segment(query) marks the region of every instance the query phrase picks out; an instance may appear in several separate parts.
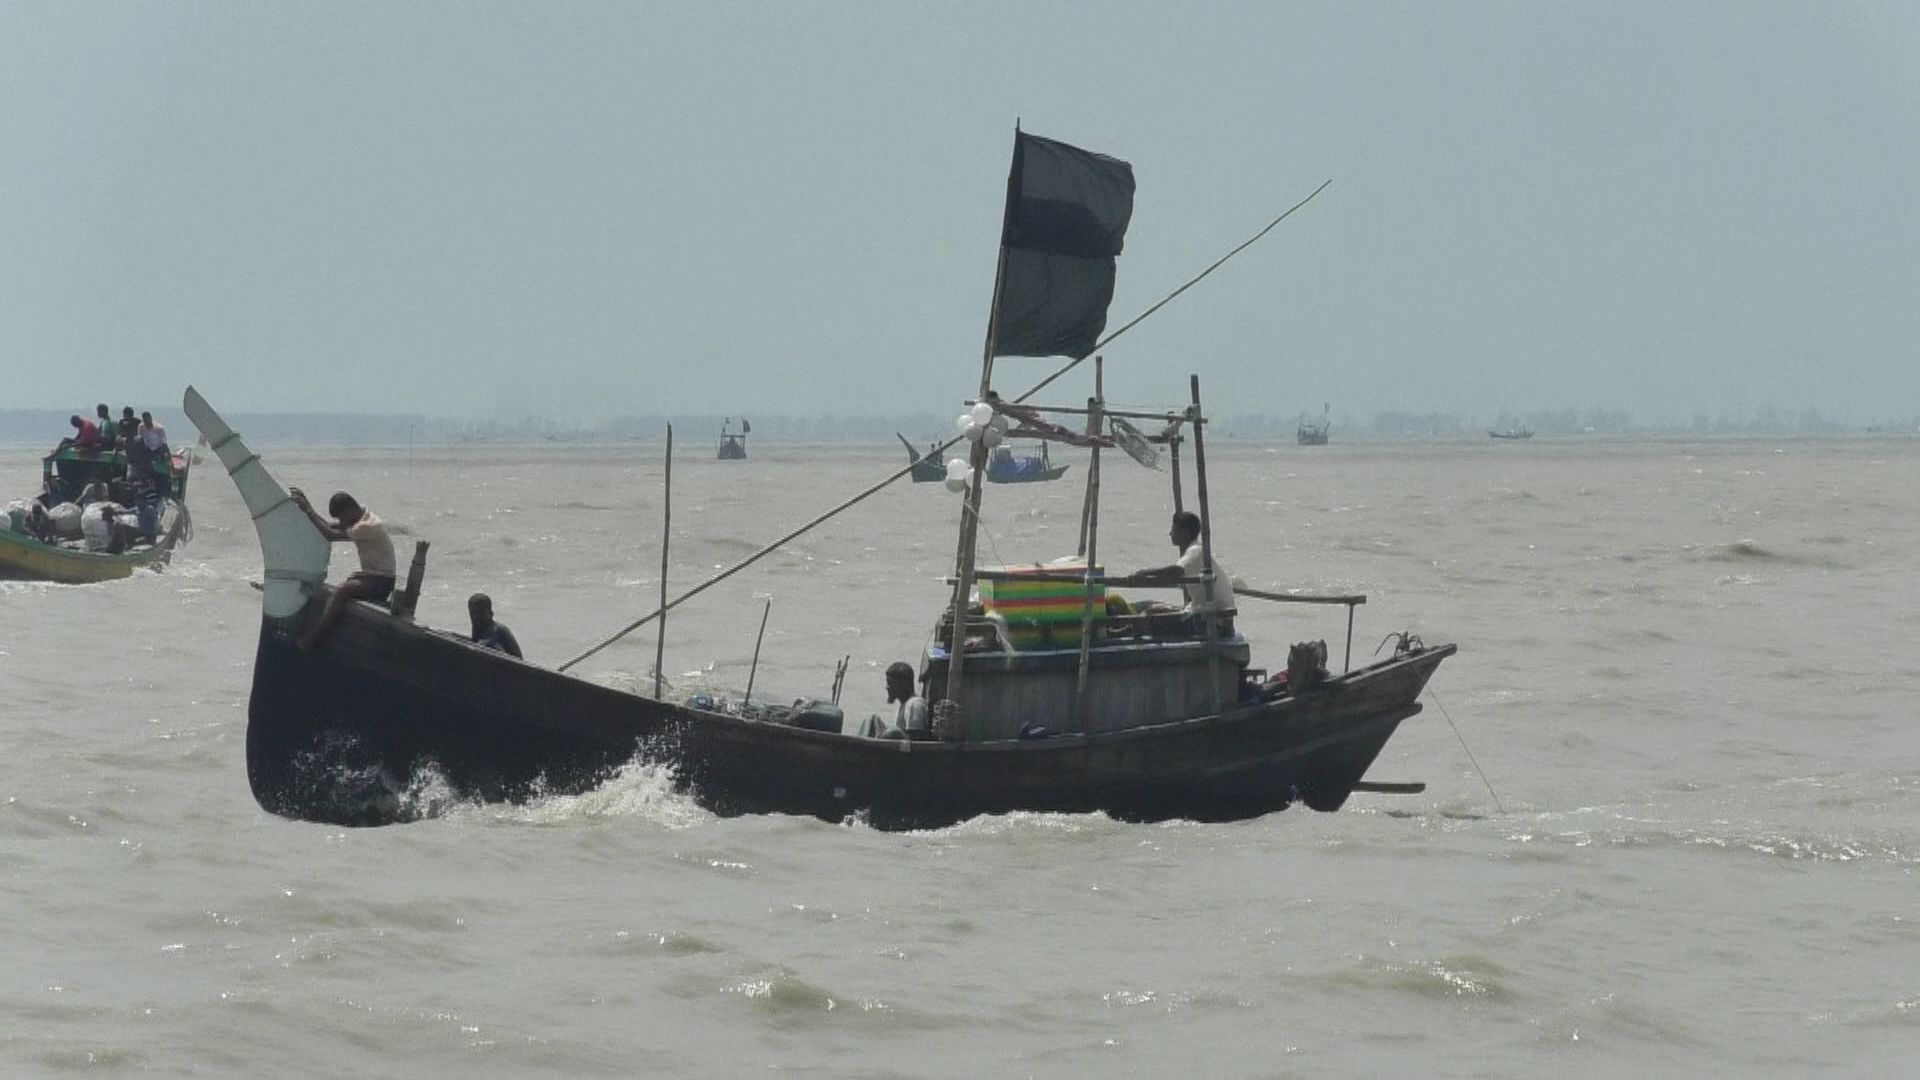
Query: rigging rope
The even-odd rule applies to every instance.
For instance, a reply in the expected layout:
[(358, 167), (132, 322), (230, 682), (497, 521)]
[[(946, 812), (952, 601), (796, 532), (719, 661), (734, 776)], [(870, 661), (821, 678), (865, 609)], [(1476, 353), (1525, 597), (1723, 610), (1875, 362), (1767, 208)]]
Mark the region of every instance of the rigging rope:
[[(910, 465), (897, 471), (762, 548), (646, 615), (632, 622), (596, 645), (560, 665), (557, 670), (563, 672), (702, 592), (752, 565), (768, 554), (912, 472)], [(1279, 215), (1258, 232), (1154, 305), (1096, 343), (1086, 355), (1092, 355), (1142, 322), (1268, 233), (1332, 184), (1330, 178), (1307, 196)], [(1013, 400), (1014, 404), (1024, 403), (1084, 360), (1084, 356), (1069, 362)], [(956, 435), (940, 445), (935, 454), (942, 454), (965, 437)]]
[(1504, 814), (1504, 807), (1460, 732), (1432, 689), (1428, 687), (1426, 692), (1440, 710), (1459, 741), (1473, 766), (1487, 788), (1500, 812)]

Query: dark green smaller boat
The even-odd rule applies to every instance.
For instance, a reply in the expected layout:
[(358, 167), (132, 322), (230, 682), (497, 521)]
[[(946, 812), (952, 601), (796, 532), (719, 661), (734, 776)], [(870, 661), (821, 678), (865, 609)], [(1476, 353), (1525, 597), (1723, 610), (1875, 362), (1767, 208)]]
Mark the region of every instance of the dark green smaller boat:
[[(47, 542), (27, 533), (25, 522), (13, 520), (13, 514), (0, 520), (0, 579), (86, 584), (128, 577), (138, 567), (165, 565), (173, 549), (191, 536), (191, 522), (185, 508), (185, 492), (190, 466), (188, 453), (169, 453), (148, 463), (167, 495), (163, 500), (158, 533), (152, 543), (138, 543), (121, 552), (89, 551), (82, 541)], [(88, 453), (69, 447), (43, 458), (43, 492), (34, 500), (49, 508), (76, 497), (90, 485), (126, 486), (129, 466), (126, 454), (118, 451)]]

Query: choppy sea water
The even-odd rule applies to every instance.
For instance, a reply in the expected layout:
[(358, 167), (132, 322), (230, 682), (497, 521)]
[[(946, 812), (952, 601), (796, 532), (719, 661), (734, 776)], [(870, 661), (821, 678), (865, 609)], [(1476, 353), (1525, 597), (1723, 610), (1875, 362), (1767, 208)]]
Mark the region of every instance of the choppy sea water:
[[(1365, 592), (1353, 646), (1359, 664), (1390, 630), (1461, 644), (1371, 776), (1429, 783), (1424, 796), (1356, 796), (1336, 815), (1297, 809), (1234, 825), (1123, 825), (1098, 816), (1011, 815), (910, 835), (784, 817), (712, 818), (642, 767), (590, 794), (516, 807), (461, 805), (419, 790), (427, 821), (362, 832), (282, 820), (258, 810), (244, 783), (245, 704), (258, 617), (258, 553), (244, 507), (210, 458), (191, 484), (196, 536), (167, 571), (94, 587), (0, 584), (0, 1073), (11, 1076), (1353, 1076), (1900, 1075), (1920, 1060), (1920, 663), (1915, 662), (1920, 441), (1898, 438), (1626, 442), (1540, 438), (1300, 447), (1213, 440), (1209, 479), (1220, 559), (1254, 588)], [(259, 448), (281, 479), (319, 493), (348, 487), (409, 540), (432, 541), (422, 620), (459, 627), (467, 593), (483, 588), (536, 662), (560, 663), (653, 607), (659, 592), (662, 472), (658, 441), (605, 447)], [(672, 614), (663, 669), (674, 694), (744, 690), (764, 602), (773, 601), (754, 696), (825, 696), (844, 656), (850, 714), (881, 710), (884, 665), (916, 655), (938, 613), (953, 552), (957, 499), (904, 481)], [(700, 439), (682, 439), (675, 467), (669, 583), (676, 594), (897, 466), (898, 447), (753, 444), (747, 463), (718, 463)], [(1079, 524), (1082, 465), (1059, 484), (988, 488), (982, 557), (1011, 563), (1070, 553)], [(1121, 570), (1168, 562), (1166, 478), (1121, 461), (1103, 477), (1102, 562)], [(1272, 667), (1292, 640), (1345, 641), (1339, 609), (1247, 605), (1240, 626)], [(649, 687), (656, 639), (649, 627), (580, 666), (588, 678)], [(8, 492), (36, 485), (36, 448), (13, 447), (0, 468)]]

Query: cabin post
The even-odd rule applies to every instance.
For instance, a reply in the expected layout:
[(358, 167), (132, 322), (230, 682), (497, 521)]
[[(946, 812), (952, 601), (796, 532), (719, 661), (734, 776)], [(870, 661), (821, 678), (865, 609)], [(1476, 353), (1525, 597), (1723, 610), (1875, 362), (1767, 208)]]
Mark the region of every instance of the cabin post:
[[(1083, 556), (1087, 554), (1089, 538), (1089, 523), (1094, 511), (1094, 503), (1097, 497), (1099, 450), (1096, 445), (1093, 449), (1088, 482), (1084, 499), (1077, 550), (1077, 554)], [(1086, 432), (1090, 437), (1098, 436), (1100, 423), (1095, 399), (1103, 399), (1103, 357), (1095, 355), (1095, 398), (1088, 399), (1088, 414)]]
[(1209, 677), (1215, 715), (1222, 709), (1218, 675), (1219, 655), (1218, 612), (1215, 607), (1214, 578), (1215, 572), (1211, 554), (1210, 519), (1204, 451), (1203, 425), (1198, 375), (1193, 373), (1190, 377), (1191, 400), (1191, 415), (1195, 436), (1196, 488), (1201, 526), (1202, 564), (1201, 585), (1208, 609), (1203, 622), (1209, 665)]
[(664, 472), (664, 521), (663, 526), (660, 583), (660, 614), (657, 634), (654, 691), (654, 700), (662, 700), (663, 682), (664, 643), (666, 624), (668, 556), (670, 544), (671, 520), (671, 461), (673, 435), (670, 423), (666, 431), (666, 452)]
[(1174, 511), (1177, 513), (1183, 510), (1182, 488), (1180, 466), (1179, 445), (1180, 441), (1177, 426), (1168, 436), (1168, 442), (1171, 459), (1172, 491), (1174, 503)]
[[(1083, 607), (1077, 675), (1073, 707), (1078, 729), (1084, 731), (1091, 729), (1087, 695), (1092, 638), (1095, 624), (1094, 595), (1097, 579), (1097, 541), (1100, 476), (1100, 448), (1097, 441), (1091, 450), (1087, 492), (1083, 512), (1082, 554), (1085, 558)], [(1097, 436), (1102, 423), (1103, 391), (1100, 360), (1096, 356), (1096, 395), (1088, 400), (1089, 415), (1088, 434)]]

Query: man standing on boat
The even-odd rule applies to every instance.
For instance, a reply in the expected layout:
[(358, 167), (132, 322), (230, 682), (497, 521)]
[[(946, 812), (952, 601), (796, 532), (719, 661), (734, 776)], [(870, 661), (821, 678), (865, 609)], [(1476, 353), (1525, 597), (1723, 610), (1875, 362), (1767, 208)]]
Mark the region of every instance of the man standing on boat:
[[(1196, 616), (1207, 602), (1206, 585), (1196, 580), (1202, 573), (1203, 549), (1200, 543), (1201, 523), (1198, 515), (1187, 510), (1173, 514), (1169, 538), (1179, 552), (1178, 561), (1172, 565), (1139, 571), (1130, 577), (1137, 583), (1180, 582), (1188, 600), (1182, 611), (1190, 616)], [(1218, 629), (1223, 638), (1232, 634), (1231, 619), (1236, 607), (1229, 574), (1215, 557), (1212, 567), (1213, 611), (1219, 615)], [(1168, 606), (1149, 602), (1142, 610), (1172, 610)]]
[(344, 491), (335, 492), (330, 498), (329, 511), (335, 520), (330, 521), (318, 515), (302, 491), (296, 487), (290, 489), (290, 496), (324, 537), (333, 542), (352, 541), (356, 548), (361, 568), (334, 589), (326, 608), (318, 621), (298, 643), (301, 650), (310, 651), (341, 614), (347, 603), (353, 600), (382, 601), (391, 594), (395, 581), (397, 564), (392, 543), (384, 523)]

